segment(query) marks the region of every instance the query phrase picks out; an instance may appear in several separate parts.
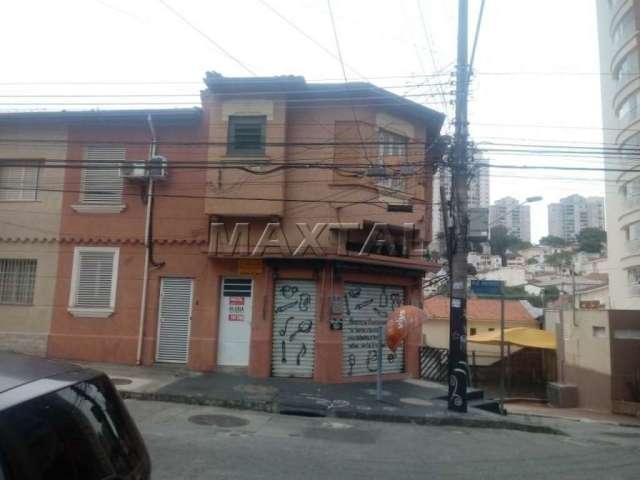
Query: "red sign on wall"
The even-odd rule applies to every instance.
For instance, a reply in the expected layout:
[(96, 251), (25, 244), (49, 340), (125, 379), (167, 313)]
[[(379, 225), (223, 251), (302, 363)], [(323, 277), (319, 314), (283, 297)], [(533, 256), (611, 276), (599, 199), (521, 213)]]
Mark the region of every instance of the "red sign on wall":
[(244, 321), (245, 297), (228, 297), (228, 303), (229, 301), (228, 310), (228, 321)]

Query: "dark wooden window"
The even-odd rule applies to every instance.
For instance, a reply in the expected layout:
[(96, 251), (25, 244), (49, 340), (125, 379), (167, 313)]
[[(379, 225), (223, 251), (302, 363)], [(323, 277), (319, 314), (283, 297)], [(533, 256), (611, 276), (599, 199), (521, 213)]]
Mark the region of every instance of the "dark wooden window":
[(263, 155), (265, 151), (266, 121), (266, 116), (229, 116), (229, 123), (228, 147), (227, 152), (234, 155)]

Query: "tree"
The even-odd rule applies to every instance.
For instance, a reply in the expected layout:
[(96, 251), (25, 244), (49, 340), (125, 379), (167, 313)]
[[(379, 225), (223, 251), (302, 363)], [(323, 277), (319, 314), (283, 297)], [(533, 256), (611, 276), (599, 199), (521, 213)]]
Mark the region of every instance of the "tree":
[(567, 252), (563, 252), (559, 252), (548, 255), (545, 256), (545, 263), (549, 265), (554, 267), (559, 270), (572, 264), (572, 257), (571, 253)]
[(499, 225), (492, 228), (490, 234), (490, 241), (491, 253), (495, 255), (500, 255), (502, 262), (502, 266), (506, 266), (506, 256), (507, 250), (511, 249), (515, 250), (522, 247), (526, 242), (523, 242), (518, 238), (509, 234), (507, 229), (503, 225)]
[(534, 265), (539, 263), (537, 259), (533, 257), (531, 258), (530, 258), (526, 261), (527, 265)]
[(562, 238), (557, 236), (549, 235), (548, 236), (542, 237), (540, 240), (540, 244), (543, 245), (559, 248), (559, 247), (563, 247), (567, 245), (567, 242)]
[(560, 294), (560, 291), (558, 287), (553, 285), (551, 286), (544, 287), (543, 296), (545, 302), (550, 302), (555, 301), (559, 298)]
[(576, 238), (579, 246), (579, 250), (589, 253), (600, 253), (607, 238), (606, 232), (597, 228), (585, 228), (578, 234)]

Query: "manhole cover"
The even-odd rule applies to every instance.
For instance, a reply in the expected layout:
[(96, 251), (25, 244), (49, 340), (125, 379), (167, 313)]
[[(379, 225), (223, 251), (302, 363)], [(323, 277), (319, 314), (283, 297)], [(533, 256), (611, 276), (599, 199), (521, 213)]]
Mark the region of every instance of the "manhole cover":
[(223, 428), (231, 428), (245, 426), (249, 424), (248, 420), (239, 417), (228, 415), (203, 414), (201, 415), (195, 415), (188, 418), (189, 422), (199, 425), (210, 426), (215, 426)]
[(120, 386), (124, 385), (128, 385), (132, 383), (132, 380), (124, 378), (111, 378), (112, 383), (115, 385), (120, 385)]
[(268, 395), (277, 393), (277, 388), (270, 386), (266, 385), (252, 384), (245, 385), (241, 385), (234, 387), (234, 390), (249, 394), (256, 395)]
[(403, 403), (416, 406), (433, 406), (432, 402), (425, 400), (417, 398), (413, 398), (409, 397), (410, 398), (402, 398), (399, 400)]

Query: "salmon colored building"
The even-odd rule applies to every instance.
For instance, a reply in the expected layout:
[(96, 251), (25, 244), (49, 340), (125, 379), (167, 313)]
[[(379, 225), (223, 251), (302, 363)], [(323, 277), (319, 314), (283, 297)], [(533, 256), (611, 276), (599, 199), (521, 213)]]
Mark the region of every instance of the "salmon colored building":
[[(47, 352), (52, 357), (134, 364), (181, 363), (195, 370), (214, 371), (221, 367), (246, 368), (249, 376), (303, 377), (326, 383), (370, 379), (376, 372), (377, 330), (392, 309), (402, 304), (422, 305), (422, 276), (436, 267), (423, 258), (430, 239), (432, 164), (444, 115), (367, 83), (341, 84), (307, 84), (303, 77), (229, 78), (209, 72), (200, 109), (62, 113), (57, 121), (67, 126), (67, 157), (60, 215), (58, 265)], [(383, 373), (394, 379), (418, 375), (419, 328), (394, 353), (384, 348)]]

